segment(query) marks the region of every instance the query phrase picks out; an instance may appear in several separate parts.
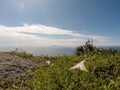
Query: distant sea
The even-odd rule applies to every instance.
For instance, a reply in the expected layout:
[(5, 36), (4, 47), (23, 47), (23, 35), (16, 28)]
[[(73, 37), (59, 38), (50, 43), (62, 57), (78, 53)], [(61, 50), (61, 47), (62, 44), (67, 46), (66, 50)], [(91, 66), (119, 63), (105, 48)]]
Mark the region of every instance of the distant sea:
[(120, 50), (120, 46), (105, 46), (103, 47), (97, 47), (100, 48), (107, 49), (112, 48), (116, 48), (114, 49)]
[[(0, 47), (0, 51), (5, 52), (14, 51), (17, 49), (15, 48), (19, 49), (17, 51), (19, 52), (24, 51), (28, 53), (33, 54), (35, 56), (43, 55), (54, 56), (69, 55), (73, 55), (75, 53), (76, 47), (64, 47), (54, 46), (52, 47)], [(99, 47), (97, 48), (102, 48), (107, 49), (111, 47)], [(120, 50), (120, 46), (116, 47), (113, 48)]]
[(28, 53), (33, 54), (35, 56), (43, 55), (54, 56), (69, 55), (75, 54), (74, 53), (76, 48), (74, 47), (66, 47), (52, 46), (54, 47), (0, 47), (0, 51), (4, 52), (15, 51), (16, 49), (17, 48), (18, 53), (19, 52), (24, 51)]

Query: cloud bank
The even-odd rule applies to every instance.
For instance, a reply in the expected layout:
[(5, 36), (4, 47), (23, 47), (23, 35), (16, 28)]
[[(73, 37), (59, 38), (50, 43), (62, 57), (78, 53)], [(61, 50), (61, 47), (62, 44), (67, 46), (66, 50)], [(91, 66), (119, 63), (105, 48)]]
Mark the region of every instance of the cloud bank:
[(21, 25), (23, 26), (13, 27), (9, 27), (4, 25), (0, 25), (0, 46), (16, 46), (14, 47), (23, 46), (31, 46), (29, 47), (38, 46), (55, 46), (53, 45), (62, 46), (69, 46), (73, 47), (76, 46), (83, 45), (88, 38), (89, 38), (93, 39), (95, 45), (99, 45), (98, 46), (110, 44), (109, 41), (110, 38), (109, 37), (94, 35), (84, 34), (72, 31), (73, 30), (67, 30), (54, 27), (45, 25), (37, 24), (30, 24), (32, 25), (26, 24)]

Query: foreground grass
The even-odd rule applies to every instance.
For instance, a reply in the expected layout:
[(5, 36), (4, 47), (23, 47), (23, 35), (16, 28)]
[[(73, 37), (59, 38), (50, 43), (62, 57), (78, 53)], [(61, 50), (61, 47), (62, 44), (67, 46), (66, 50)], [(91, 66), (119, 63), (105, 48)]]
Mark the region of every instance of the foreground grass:
[[(9, 90), (9, 89), (14, 90), (12, 89), (23, 90), (120, 90), (120, 52), (119, 52), (114, 55), (114, 56), (110, 53), (93, 54), (89, 53), (85, 55), (77, 56), (76, 55), (70, 56), (57, 56), (53, 57), (43, 56), (35, 57), (44, 60), (44, 63), (39, 65), (36, 70), (30, 71), (29, 74), (30, 77), (26, 78), (22, 78), (15, 81), (8, 89)], [(85, 72), (78, 70), (70, 70), (71, 67), (86, 57), (90, 58), (91, 59), (86, 62), (86, 66), (89, 70), (89, 72)], [(51, 61), (50, 65), (46, 63), (47, 60)], [(22, 56), (24, 56), (23, 54)]]

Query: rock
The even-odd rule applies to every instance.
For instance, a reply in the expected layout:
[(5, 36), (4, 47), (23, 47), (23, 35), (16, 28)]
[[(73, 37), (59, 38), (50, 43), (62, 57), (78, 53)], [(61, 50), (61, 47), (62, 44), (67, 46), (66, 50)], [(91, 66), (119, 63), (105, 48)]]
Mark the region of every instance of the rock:
[(14, 54), (12, 54), (5, 52), (0, 52), (0, 81), (1, 79), (0, 84), (0, 88), (4, 88), (2, 87), (6, 88), (7, 86), (4, 84), (9, 81), (6, 80), (3, 84), (2, 81), (2, 79), (6, 79), (14, 81), (19, 78), (25, 78), (29, 76), (28, 72), (26, 71), (30, 70), (35, 69), (38, 64), (37, 61), (39, 62), (40, 60), (37, 59), (33, 57), (34, 58), (25, 58), (18, 56)]

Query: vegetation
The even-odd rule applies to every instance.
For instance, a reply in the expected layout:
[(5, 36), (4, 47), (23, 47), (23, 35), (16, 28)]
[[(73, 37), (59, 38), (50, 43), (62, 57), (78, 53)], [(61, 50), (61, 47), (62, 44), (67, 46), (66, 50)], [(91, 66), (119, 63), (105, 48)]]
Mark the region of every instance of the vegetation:
[(12, 51), (8, 53), (12, 54), (25, 58), (32, 58), (34, 56), (32, 54), (28, 53), (24, 52), (26, 51), (19, 52), (15, 51)]
[[(44, 60), (44, 63), (38, 65), (37, 69), (29, 72), (29, 77), (27, 78), (17, 79), (19, 80), (12, 83), (12, 85), (7, 89), (14, 90), (12, 89), (25, 90), (120, 90), (120, 51), (113, 48), (107, 49), (99, 49), (93, 46), (93, 44), (88, 40), (84, 46), (77, 47), (76, 50), (75, 55), (67, 56), (66, 55), (62, 56), (57, 56), (51, 57), (47, 56), (43, 56), (35, 57)], [(71, 67), (85, 58), (87, 58), (87, 57), (91, 59), (89, 60), (85, 63), (87, 68), (88, 68), (89, 72), (85, 72), (78, 70), (70, 70)], [(25, 57), (26, 58), (30, 56), (25, 53), (22, 53), (25, 55), (21, 55), (21, 53), (17, 54)], [(46, 63), (49, 59), (50, 63)]]

